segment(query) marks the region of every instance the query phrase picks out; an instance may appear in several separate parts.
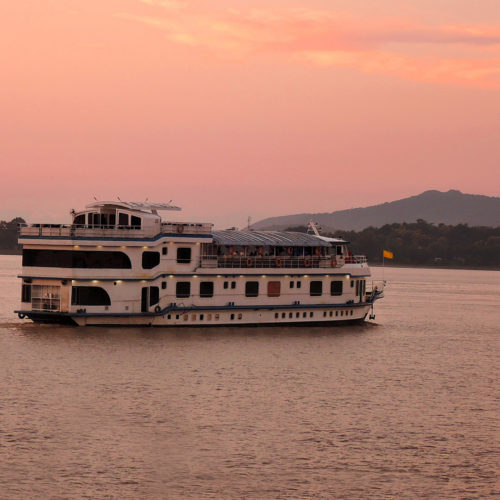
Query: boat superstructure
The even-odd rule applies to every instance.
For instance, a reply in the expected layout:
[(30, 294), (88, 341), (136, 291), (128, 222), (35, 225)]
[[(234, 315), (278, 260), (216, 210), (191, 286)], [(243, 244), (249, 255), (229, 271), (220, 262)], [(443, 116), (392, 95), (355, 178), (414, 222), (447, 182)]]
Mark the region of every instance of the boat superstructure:
[(214, 230), (211, 223), (194, 223), (163, 220), (159, 212), (181, 210), (168, 203), (100, 201), (87, 205), (84, 211), (72, 212), (72, 224), (31, 224), (20, 227), (19, 243), (23, 245), (22, 302), (17, 314), (35, 321), (66, 323), (81, 325), (142, 325), (155, 326), (362, 322), (372, 309), (374, 301), (383, 296), (383, 283), (372, 284), (366, 257), (351, 254), (346, 240), (321, 236), (316, 229), (313, 234), (284, 231)]

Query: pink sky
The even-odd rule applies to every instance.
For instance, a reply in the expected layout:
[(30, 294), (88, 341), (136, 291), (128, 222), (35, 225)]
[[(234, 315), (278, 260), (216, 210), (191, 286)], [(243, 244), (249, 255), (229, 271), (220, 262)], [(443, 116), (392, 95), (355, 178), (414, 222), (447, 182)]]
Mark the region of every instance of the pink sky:
[(184, 208), (184, 217), (214, 221), (219, 225), (244, 225), (249, 214), (254, 219), (306, 211), (323, 212), (390, 201), (431, 189), (452, 190), (500, 196), (500, 0), (437, 0), (308, 0), (305, 7), (287, 0), (252, 1), (112, 0), (5, 1), (0, 3), (0, 111), (1, 220), (21, 215), (32, 221), (50, 220), (67, 221), (69, 208), (80, 208), (93, 199), (172, 200)]

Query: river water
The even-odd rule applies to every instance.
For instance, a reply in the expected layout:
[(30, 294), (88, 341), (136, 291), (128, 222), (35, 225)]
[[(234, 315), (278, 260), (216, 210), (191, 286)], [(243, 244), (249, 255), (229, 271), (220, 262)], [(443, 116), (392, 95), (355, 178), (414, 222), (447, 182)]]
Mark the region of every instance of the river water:
[[(21, 321), (11, 313), (18, 306), (20, 257), (0, 256), (0, 495), (1, 499), (40, 498), (159, 498), (306, 498), (385, 499), (396, 498), (469, 499), (499, 496), (499, 422), (500, 272), (385, 268), (386, 298), (376, 303), (376, 321), (355, 327), (289, 327), (197, 329), (85, 328), (39, 325)], [(381, 278), (382, 269), (374, 268), (374, 277)]]

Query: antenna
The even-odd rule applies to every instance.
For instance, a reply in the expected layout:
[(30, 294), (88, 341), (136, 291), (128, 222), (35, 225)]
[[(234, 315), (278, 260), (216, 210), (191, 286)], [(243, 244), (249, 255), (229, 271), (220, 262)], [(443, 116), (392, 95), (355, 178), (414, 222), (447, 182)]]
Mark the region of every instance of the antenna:
[(96, 197), (95, 196), (94, 194), (93, 197), (96, 201), (98, 201)]
[(119, 196), (117, 197), (119, 201), (121, 201), (120, 197)]
[(252, 220), (251, 216), (248, 216), (247, 223), (247, 229), (250, 230), (251, 220)]
[(311, 230), (316, 236), (320, 236), (319, 231), (320, 228), (318, 223), (311, 220), (308, 223), (307, 232), (308, 234)]

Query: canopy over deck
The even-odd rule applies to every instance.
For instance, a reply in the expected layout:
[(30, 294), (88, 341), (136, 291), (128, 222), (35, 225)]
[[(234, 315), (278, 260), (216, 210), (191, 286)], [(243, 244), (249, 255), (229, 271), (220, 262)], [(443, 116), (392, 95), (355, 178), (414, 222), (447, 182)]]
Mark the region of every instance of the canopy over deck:
[(344, 240), (339, 240), (328, 238), (328, 242), (324, 238), (309, 234), (286, 231), (248, 231), (226, 230), (212, 232), (214, 242), (220, 245), (241, 246), (275, 246), (292, 247), (296, 246), (301, 247), (307, 246), (316, 247), (328, 247), (333, 243), (346, 244)]
[(165, 210), (180, 211), (182, 208), (175, 206), (171, 205), (168, 203), (159, 203), (144, 201), (146, 202), (108, 201), (97, 201), (86, 205), (86, 208), (101, 208), (105, 207), (130, 209), (144, 211), (142, 210), (167, 211)]

